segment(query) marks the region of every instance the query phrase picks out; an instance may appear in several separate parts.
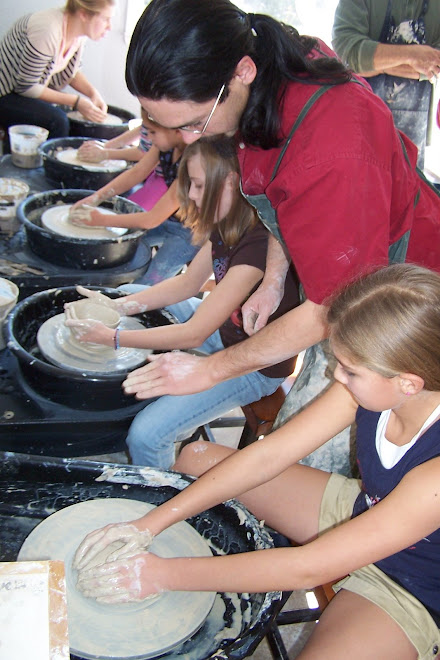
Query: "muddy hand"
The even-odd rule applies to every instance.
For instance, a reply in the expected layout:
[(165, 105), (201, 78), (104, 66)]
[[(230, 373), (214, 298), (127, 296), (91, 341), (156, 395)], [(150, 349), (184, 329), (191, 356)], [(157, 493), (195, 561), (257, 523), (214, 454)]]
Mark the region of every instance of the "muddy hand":
[(65, 310), (65, 315), (66, 319), (64, 323), (72, 332), (76, 339), (81, 342), (108, 345), (112, 343), (113, 331), (111, 330), (99, 321), (92, 319), (77, 319), (75, 315), (74, 308), (72, 307)]
[(145, 600), (159, 594), (164, 591), (157, 578), (157, 565), (161, 566), (161, 559), (152, 554), (143, 552), (122, 560), (122, 559), (103, 564), (88, 570), (80, 570), (78, 575), (77, 586), (85, 597), (95, 598), (98, 602), (110, 604)]
[(122, 541), (125, 545), (108, 556), (107, 561), (113, 561), (122, 555), (133, 554), (148, 549), (152, 542), (154, 537), (148, 529), (141, 531), (135, 526), (134, 522), (111, 524), (92, 532), (86, 536), (79, 546), (75, 554), (73, 565), (76, 569), (81, 570), (85, 568), (101, 551), (116, 541)]
[(94, 207), (87, 205), (81, 205), (75, 208), (73, 207), (69, 210), (68, 221), (77, 226), (90, 226), (94, 224), (92, 213), (94, 211)]
[[(91, 290), (79, 285), (76, 287), (76, 291), (82, 296), (89, 299), (93, 302), (104, 306), (113, 309), (118, 310), (118, 304), (117, 306), (118, 299), (112, 299), (99, 291)], [(66, 310), (75, 305), (76, 301), (65, 303), (64, 308)]]
[(78, 150), (78, 156), (83, 160), (87, 162), (95, 163), (99, 163), (108, 158), (107, 150), (104, 147), (104, 145), (94, 141), (87, 141), (80, 146)]

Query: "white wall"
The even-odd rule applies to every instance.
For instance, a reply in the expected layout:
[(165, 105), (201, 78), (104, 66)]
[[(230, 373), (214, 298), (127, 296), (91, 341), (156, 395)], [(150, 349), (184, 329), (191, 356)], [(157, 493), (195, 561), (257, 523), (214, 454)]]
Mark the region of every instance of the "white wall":
[[(83, 60), (82, 71), (101, 93), (107, 103), (128, 110), (139, 116), (140, 112), (138, 101), (127, 91), (124, 74), (126, 54), (129, 42), (129, 38), (125, 41), (124, 34), (128, 0), (118, 0), (112, 31), (99, 42), (88, 41)], [(52, 7), (57, 5), (56, 0), (13, 0), (2, 0), (2, 20), (0, 26), (0, 39), (14, 21), (24, 14)], [(137, 2), (141, 12), (144, 2)], [(61, 7), (64, 2), (60, 2)]]

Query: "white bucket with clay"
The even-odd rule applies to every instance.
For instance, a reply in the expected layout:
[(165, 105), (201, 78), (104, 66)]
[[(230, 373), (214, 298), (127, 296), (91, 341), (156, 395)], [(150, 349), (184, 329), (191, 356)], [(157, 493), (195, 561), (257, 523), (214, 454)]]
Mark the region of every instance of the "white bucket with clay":
[(13, 164), (18, 167), (25, 168), (36, 168), (42, 166), (42, 157), (38, 150), (39, 146), (48, 139), (49, 131), (43, 127), (23, 124), (19, 125), (10, 126), (8, 130), (11, 150), (11, 159)]
[(16, 217), (16, 211), (19, 204), (28, 196), (30, 189), (25, 182), (18, 179), (4, 177), (0, 179), (0, 232), (7, 233), (11, 233), (17, 231), (20, 226), (20, 224)]
[(0, 278), (0, 349), (5, 348), (5, 343), (3, 335), (3, 325), (6, 318), (17, 302), (19, 294), (19, 290), (16, 284), (4, 278)]

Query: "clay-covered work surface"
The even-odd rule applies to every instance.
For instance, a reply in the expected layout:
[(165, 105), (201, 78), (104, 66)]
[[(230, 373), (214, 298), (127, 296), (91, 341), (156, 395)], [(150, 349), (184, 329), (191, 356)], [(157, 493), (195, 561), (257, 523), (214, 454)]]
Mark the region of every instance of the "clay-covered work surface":
[[(192, 635), (202, 626), (210, 611), (215, 599), (215, 594), (208, 592), (167, 592), (154, 599), (141, 602), (116, 605), (99, 604), (93, 599), (85, 598), (76, 587), (77, 572), (72, 566), (75, 551), (86, 534), (111, 522), (120, 522), (140, 517), (152, 509), (154, 505), (136, 500), (111, 498), (85, 501), (65, 508), (48, 517), (33, 530), (24, 542), (19, 554), (19, 561), (49, 559), (59, 559), (65, 562), (68, 610), (69, 636), (71, 652), (87, 659), (141, 659), (154, 657), (168, 651)], [(150, 550), (163, 557), (182, 556), (209, 556), (211, 552), (208, 545), (195, 529), (185, 522), (180, 522), (167, 529), (154, 539)]]
[[(104, 373), (112, 373), (116, 371), (128, 371), (141, 365), (147, 360), (147, 356), (152, 353), (151, 349), (120, 347), (117, 351), (112, 347), (86, 342), (80, 342), (75, 339), (70, 329), (65, 326), (65, 315), (63, 313), (52, 317), (45, 321), (40, 327), (37, 334), (37, 341), (40, 351), (47, 360), (59, 367), (77, 370)], [(123, 316), (118, 326), (120, 330), (142, 330), (146, 327), (136, 318)]]
[[(49, 208), (42, 213), (41, 220), (43, 227), (60, 235), (72, 238), (82, 238), (90, 240), (114, 239), (127, 233), (128, 229), (119, 227), (83, 226), (73, 224), (69, 219), (69, 211), (73, 204), (59, 204)], [(96, 210), (104, 214), (117, 215), (116, 213), (108, 209), (102, 208), (96, 208)]]
[(56, 158), (60, 161), (66, 164), (84, 168), (90, 171), (105, 172), (116, 172), (121, 171), (127, 167), (127, 161), (120, 159), (105, 159), (98, 163), (92, 163), (81, 159), (78, 155), (78, 149), (70, 148), (63, 149), (56, 152)]

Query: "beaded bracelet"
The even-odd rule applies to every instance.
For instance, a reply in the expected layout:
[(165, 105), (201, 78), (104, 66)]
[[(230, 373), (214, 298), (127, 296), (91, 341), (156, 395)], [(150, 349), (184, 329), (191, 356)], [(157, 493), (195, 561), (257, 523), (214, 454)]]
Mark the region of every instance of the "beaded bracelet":
[(76, 111), (78, 107), (79, 102), (81, 97), (82, 96), (78, 95), (74, 104), (72, 108), (73, 111)]
[(118, 327), (115, 331), (114, 338), (113, 337), (114, 345), (114, 350), (118, 350), (120, 348), (120, 344), (119, 337), (120, 330)]

